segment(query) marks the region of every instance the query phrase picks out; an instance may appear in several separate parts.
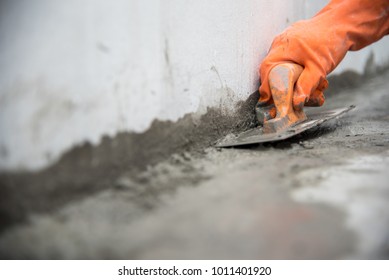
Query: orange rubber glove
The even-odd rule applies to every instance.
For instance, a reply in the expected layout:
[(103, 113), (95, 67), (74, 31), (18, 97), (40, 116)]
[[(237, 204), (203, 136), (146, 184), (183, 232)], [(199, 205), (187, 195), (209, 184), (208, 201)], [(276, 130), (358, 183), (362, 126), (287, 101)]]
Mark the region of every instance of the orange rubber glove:
[(389, 33), (389, 0), (333, 0), (311, 19), (297, 22), (288, 28), (274, 39), (267, 57), (263, 61), (260, 67), (260, 76), (261, 80), (259, 106), (267, 107), (273, 104), (268, 78), (269, 73), (273, 67), (281, 63), (294, 62), (304, 67), (303, 71), (295, 84), (293, 100), (293, 107), (297, 110), (301, 110), (304, 105), (311, 106), (321, 106), (324, 102), (323, 92), (328, 86), (327, 76), (341, 61), (349, 50), (358, 50), (378, 40)]

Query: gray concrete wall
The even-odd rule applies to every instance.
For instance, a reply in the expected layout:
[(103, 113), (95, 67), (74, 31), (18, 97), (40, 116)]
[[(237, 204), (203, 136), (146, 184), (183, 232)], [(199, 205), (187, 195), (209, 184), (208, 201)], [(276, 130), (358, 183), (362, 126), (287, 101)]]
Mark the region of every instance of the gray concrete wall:
[[(250, 0), (242, 2), (233, 0), (205, 1), (118, 0), (114, 1), (94, 0), (75, 1), (26, 0), (12, 1), (1, 1), (0, 21), (0, 170), (36, 170), (52, 164), (66, 151), (86, 140), (94, 144), (100, 143), (103, 134), (113, 136), (120, 131), (145, 132), (155, 119), (176, 121), (188, 113), (203, 114), (208, 107), (217, 107), (224, 111), (233, 113), (237, 102), (246, 99), (258, 86), (257, 70), (271, 43), (273, 37), (294, 21), (311, 16), (324, 5), (326, 1), (282, 1)], [(385, 50), (386, 40), (351, 57), (336, 70), (353, 69), (361, 73), (370, 54), (374, 52), (376, 62), (387, 63), (389, 55)]]

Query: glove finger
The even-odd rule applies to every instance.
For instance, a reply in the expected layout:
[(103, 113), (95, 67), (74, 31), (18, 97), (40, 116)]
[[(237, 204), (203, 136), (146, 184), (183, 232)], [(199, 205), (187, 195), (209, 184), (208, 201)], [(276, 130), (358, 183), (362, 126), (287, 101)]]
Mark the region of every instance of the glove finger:
[(260, 95), (259, 97), (259, 101), (261, 104), (265, 104), (272, 103), (272, 98), (268, 77), (271, 70), (276, 64), (270, 61), (272, 60), (268, 59), (265, 59), (261, 64), (259, 71), (261, 83), (259, 90)]
[(305, 104), (305, 106), (314, 107), (318, 107), (323, 105), (325, 101), (325, 97), (323, 91), (327, 89), (328, 87), (328, 80), (324, 78), (322, 78), (318, 86), (311, 94), (308, 101)]
[(295, 110), (301, 110), (308, 101), (312, 92), (316, 89), (319, 83), (320, 78), (316, 78), (312, 73), (312, 72), (305, 68), (295, 84), (295, 88), (293, 98), (293, 106)]
[(323, 92), (317, 89), (316, 89), (310, 96), (308, 101), (305, 104), (305, 106), (312, 107), (318, 107), (323, 105), (325, 101), (325, 98)]
[(272, 102), (272, 98), (269, 87), (269, 82), (268, 84), (267, 78), (266, 80), (261, 82), (261, 85), (259, 89), (259, 98), (258, 102), (262, 105), (267, 105), (267, 104)]
[(329, 84), (328, 80), (326, 78), (322, 78), (317, 88), (320, 91), (324, 91), (328, 88)]

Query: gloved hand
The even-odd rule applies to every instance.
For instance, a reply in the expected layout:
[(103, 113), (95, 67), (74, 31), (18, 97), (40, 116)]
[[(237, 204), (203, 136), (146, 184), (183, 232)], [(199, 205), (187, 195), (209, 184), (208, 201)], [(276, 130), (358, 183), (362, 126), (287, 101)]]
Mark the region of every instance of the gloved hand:
[[(328, 86), (327, 76), (341, 61), (349, 50), (358, 50), (380, 39), (389, 32), (389, 0), (333, 0), (311, 19), (297, 22), (288, 28), (274, 39), (267, 57), (263, 61), (260, 67), (260, 77), (261, 81), (260, 94), (258, 105), (269, 109), (273, 103), (268, 78), (271, 69), (276, 65), (287, 62), (292, 62), (300, 65), (304, 68), (294, 87), (293, 106), (295, 110), (301, 110), (303, 106), (321, 106), (324, 102), (323, 92)], [(270, 114), (274, 117), (274, 112)]]

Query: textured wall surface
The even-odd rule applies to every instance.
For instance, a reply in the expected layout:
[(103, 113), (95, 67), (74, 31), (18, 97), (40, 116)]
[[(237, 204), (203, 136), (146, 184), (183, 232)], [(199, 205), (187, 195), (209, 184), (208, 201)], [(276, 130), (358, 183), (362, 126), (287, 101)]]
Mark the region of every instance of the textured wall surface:
[[(84, 141), (98, 144), (103, 134), (112, 136), (121, 131), (144, 132), (155, 119), (176, 121), (188, 113), (204, 113), (207, 107), (217, 107), (232, 112), (237, 101), (246, 99), (258, 86), (257, 68), (269, 48), (273, 37), (291, 23), (299, 19), (309, 17), (324, 5), (326, 1), (284, 1), (250, 0), (242, 2), (231, 0), (201, 1), (123, 0), (110, 1), (98, 0), (69, 1), (30, 0), (12, 1), (1, 1), (0, 19), (0, 169), (6, 170), (29, 169), (39, 169), (55, 161), (63, 152)], [(362, 72), (373, 48), (354, 54), (341, 65), (337, 71), (352, 69)], [(375, 62), (387, 63), (389, 56), (384, 47), (386, 40), (374, 46)]]

